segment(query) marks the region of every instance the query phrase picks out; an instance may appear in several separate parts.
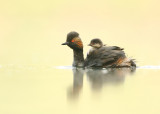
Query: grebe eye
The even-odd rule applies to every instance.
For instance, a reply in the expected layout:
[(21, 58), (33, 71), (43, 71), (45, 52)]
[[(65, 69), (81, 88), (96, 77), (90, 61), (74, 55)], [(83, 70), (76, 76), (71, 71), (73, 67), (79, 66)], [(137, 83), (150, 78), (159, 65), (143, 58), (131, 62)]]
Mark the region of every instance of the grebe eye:
[(75, 42), (75, 40), (73, 40), (70, 42)]

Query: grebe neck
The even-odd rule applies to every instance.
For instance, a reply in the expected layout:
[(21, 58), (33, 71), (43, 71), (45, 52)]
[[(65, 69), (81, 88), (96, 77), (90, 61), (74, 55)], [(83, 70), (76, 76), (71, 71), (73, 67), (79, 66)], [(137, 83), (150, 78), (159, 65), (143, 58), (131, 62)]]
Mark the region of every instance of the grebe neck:
[(73, 49), (73, 54), (74, 54), (73, 58), (74, 56), (73, 66), (76, 67), (84, 67), (84, 60), (83, 49)]

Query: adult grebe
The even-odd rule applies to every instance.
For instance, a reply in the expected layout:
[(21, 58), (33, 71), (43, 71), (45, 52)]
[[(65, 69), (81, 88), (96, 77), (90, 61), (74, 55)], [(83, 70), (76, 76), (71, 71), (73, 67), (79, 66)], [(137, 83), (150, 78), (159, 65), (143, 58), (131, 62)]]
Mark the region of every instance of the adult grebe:
[(124, 49), (117, 46), (107, 46), (103, 45), (102, 41), (99, 39), (93, 39), (89, 45), (93, 47), (93, 49), (91, 49), (87, 55), (86, 59), (84, 61), (83, 50), (83, 44), (80, 38), (78, 33), (73, 31), (67, 34), (67, 38), (66, 42), (61, 45), (67, 45), (72, 49), (73, 49), (74, 56), (74, 60), (72, 65), (75, 67), (87, 67), (100, 68), (117, 67), (130, 67), (134, 66), (135, 68), (136, 64), (135, 65), (134, 60), (132, 59), (127, 58), (123, 50)]

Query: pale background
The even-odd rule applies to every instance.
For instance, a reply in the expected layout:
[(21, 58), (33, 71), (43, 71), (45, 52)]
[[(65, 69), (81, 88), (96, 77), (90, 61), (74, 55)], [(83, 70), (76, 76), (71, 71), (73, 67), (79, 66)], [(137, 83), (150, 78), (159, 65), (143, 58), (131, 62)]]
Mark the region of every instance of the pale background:
[[(160, 114), (160, 94), (159, 90), (160, 86), (160, 72), (159, 68), (160, 63), (159, 59), (160, 55), (159, 51), (160, 47), (160, 0), (96, 0), (98, 1), (90, 0), (49, 0), (1, 0), (0, 5), (0, 114), (91, 114)], [(92, 38), (101, 38), (104, 43), (110, 45), (116, 45), (124, 48), (128, 56), (137, 59), (137, 64), (142, 67), (137, 68), (135, 73), (124, 72), (118, 69), (117, 75), (104, 75), (110, 71), (106, 70), (100, 70), (101, 75), (89, 76), (84, 71), (84, 76), (73, 74), (71, 67), (63, 67), (67, 65), (72, 66), (72, 50), (65, 46), (60, 45), (66, 41), (66, 34), (72, 30), (79, 32), (84, 44), (84, 56), (90, 48), (87, 45)], [(152, 64), (154, 67), (149, 68)], [(150, 65), (147, 67), (144, 65)]]
[(160, 35), (160, 6), (159, 8), (160, 0), (99, 0), (95, 1), (91, 0), (56, 0), (58, 1), (52, 0), (24, 0), (26, 1), (18, 0), (5, 1), (1, 1), (0, 6), (0, 64), (48, 64), (56, 66), (59, 65), (72, 65), (72, 51), (67, 47), (61, 45), (66, 39), (66, 34), (71, 31), (78, 31), (82, 39), (85, 47), (84, 52), (85, 57), (89, 47), (86, 46), (92, 38), (101, 38), (104, 43), (110, 45), (117, 45), (124, 48), (128, 56), (137, 59), (137, 63), (139, 66), (148, 65), (159, 65), (160, 63), (159, 59), (160, 55), (158, 49), (160, 49), (159, 41)]

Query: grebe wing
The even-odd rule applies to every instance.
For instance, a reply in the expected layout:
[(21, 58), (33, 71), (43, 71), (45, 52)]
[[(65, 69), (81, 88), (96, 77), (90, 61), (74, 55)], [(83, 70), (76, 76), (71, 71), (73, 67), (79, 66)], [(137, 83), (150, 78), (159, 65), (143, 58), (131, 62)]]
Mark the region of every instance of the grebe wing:
[(105, 48), (108, 48), (106, 49), (115, 50), (123, 50), (125, 49), (117, 46), (109, 46)]
[(85, 66), (88, 67), (108, 67), (114, 65), (115, 62), (120, 58), (124, 58), (125, 56), (125, 54), (123, 50), (122, 52), (122, 48), (115, 46), (109, 46), (105, 47), (105, 46), (101, 48), (97, 50), (96, 50), (91, 53), (88, 54), (85, 60)]

